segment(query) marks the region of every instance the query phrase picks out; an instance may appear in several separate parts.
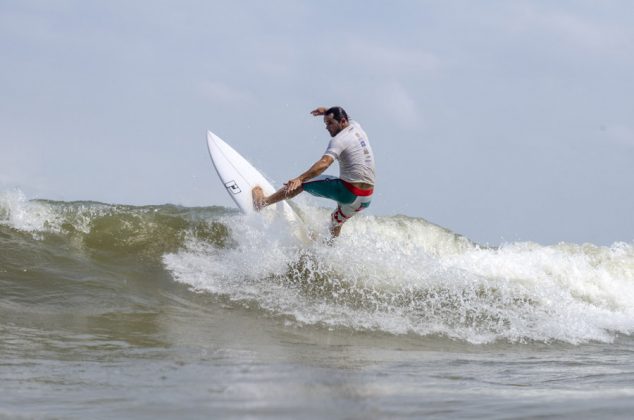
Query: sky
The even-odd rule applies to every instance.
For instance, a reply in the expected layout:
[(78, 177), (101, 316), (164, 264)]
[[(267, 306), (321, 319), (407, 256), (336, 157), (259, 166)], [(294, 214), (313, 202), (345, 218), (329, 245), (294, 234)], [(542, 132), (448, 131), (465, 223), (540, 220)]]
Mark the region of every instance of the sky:
[[(516, 241), (594, 243), (634, 242), (634, 2), (628, 0), (514, 1), (489, 0), (367, 1), (166, 1), (0, 0), (0, 192), (18, 188), (30, 198), (136, 204), (218, 205), (233, 207), (210, 162), (205, 143), (206, 130), (212, 130), (238, 150), (278, 186), (303, 172), (322, 155), (330, 138), (321, 120), (308, 114), (315, 107), (340, 105), (365, 128), (376, 156), (377, 186), (369, 214), (377, 216), (405, 215), (429, 220), (486, 246)], [(328, 173), (339, 174), (336, 165)]]

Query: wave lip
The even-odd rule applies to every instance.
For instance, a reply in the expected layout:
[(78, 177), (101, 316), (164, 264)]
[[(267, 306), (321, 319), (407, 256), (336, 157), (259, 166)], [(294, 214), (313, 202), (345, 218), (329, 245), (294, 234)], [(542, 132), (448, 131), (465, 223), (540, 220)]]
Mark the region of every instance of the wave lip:
[(143, 206), (117, 205), (86, 201), (66, 202), (43, 200), (29, 200), (18, 190), (0, 193), (0, 225), (18, 232), (29, 233), (34, 240), (54, 239), (85, 249), (102, 252), (107, 257), (149, 257), (158, 261), (164, 253), (181, 249), (190, 236), (223, 247), (228, 237), (228, 231), (224, 226), (214, 220), (215, 215), (227, 213), (225, 209), (217, 207), (201, 208), (187, 208), (173, 205)]

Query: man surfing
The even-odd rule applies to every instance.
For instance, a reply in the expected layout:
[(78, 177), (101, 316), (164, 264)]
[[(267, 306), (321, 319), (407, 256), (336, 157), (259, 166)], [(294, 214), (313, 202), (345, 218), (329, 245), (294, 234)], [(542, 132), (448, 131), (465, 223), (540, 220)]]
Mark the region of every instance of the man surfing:
[[(333, 237), (338, 237), (342, 226), (347, 220), (370, 205), (375, 182), (375, 169), (374, 156), (367, 135), (358, 123), (350, 120), (346, 112), (343, 108), (336, 106), (328, 109), (320, 107), (310, 112), (314, 116), (324, 116), (324, 122), (328, 131), (332, 137), (322, 157), (305, 172), (297, 177), (290, 180), (279, 190), (266, 198), (260, 186), (252, 189), (254, 208), (258, 210), (283, 200), (292, 198), (304, 191), (316, 196), (328, 198), (337, 202), (337, 207), (331, 215), (330, 232)], [(321, 175), (335, 160), (339, 160), (340, 172), (339, 178), (333, 176)]]

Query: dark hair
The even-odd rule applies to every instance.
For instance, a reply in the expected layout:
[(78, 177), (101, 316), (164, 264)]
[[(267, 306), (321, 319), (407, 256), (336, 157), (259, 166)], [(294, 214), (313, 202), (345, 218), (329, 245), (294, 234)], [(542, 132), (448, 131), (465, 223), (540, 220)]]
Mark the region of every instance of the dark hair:
[(333, 117), (336, 121), (341, 122), (342, 118), (349, 120), (349, 118), (346, 112), (343, 108), (338, 106), (336, 106), (329, 108), (325, 113), (325, 115), (328, 115), (333, 114)]

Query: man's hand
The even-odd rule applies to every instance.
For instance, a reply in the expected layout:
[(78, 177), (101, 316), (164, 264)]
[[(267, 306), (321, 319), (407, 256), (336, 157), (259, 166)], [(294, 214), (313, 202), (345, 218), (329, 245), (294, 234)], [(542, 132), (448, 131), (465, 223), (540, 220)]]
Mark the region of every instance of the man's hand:
[(301, 186), (302, 182), (300, 178), (290, 179), (287, 183), (283, 184), (286, 186), (287, 193), (289, 193), (295, 190)]
[(313, 164), (308, 170), (299, 176), (286, 182), (285, 184), (286, 194), (290, 194), (299, 188), (303, 186), (303, 180), (308, 180), (313, 178), (319, 175), (323, 172), (334, 162), (334, 158), (329, 155), (323, 155), (321, 159)]
[(314, 116), (318, 116), (325, 115), (327, 108), (323, 107), (320, 107), (316, 109), (310, 112)]

